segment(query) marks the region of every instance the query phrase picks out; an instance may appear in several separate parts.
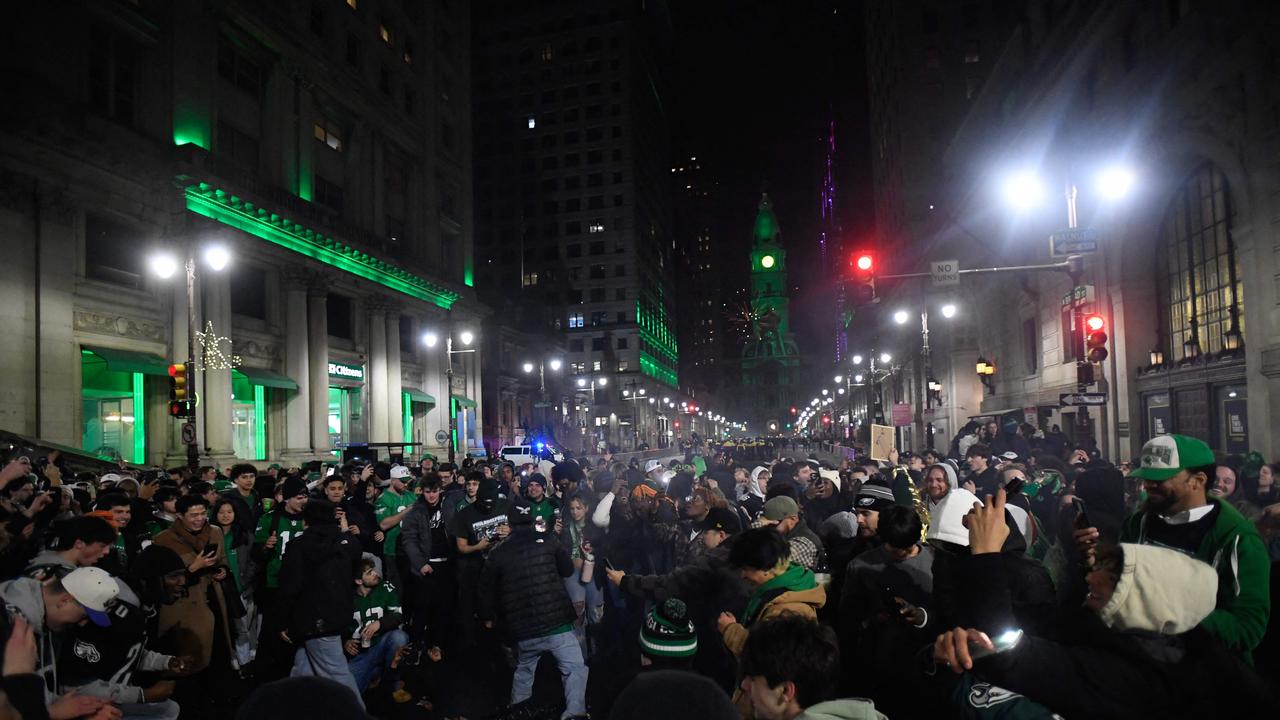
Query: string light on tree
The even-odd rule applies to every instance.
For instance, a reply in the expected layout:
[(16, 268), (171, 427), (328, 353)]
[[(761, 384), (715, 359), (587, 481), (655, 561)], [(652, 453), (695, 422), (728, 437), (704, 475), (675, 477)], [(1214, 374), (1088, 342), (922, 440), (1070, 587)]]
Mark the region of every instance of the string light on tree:
[[(202, 371), (207, 370), (229, 370), (239, 366), (241, 362), (241, 357), (231, 353), (232, 343), (230, 337), (216, 335), (212, 321), (207, 321), (204, 331), (196, 333), (196, 341), (201, 349), (197, 359), (198, 369)], [(223, 351), (224, 346), (228, 349)]]

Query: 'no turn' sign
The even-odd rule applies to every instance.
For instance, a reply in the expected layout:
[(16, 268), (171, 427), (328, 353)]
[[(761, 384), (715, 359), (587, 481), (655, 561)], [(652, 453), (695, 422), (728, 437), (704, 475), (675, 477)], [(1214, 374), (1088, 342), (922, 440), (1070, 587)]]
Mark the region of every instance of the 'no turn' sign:
[(931, 273), (933, 284), (942, 286), (947, 285), (955, 285), (959, 283), (959, 269), (958, 260), (943, 260), (931, 262)]

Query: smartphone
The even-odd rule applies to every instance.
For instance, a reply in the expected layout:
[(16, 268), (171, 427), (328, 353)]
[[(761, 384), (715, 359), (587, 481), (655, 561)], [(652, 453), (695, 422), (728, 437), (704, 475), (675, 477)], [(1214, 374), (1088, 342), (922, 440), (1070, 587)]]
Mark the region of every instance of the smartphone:
[(1073, 497), (1072, 502), (1077, 514), (1076, 523), (1078, 527), (1085, 528), (1093, 527), (1089, 519), (1084, 502), (1077, 497)]
[(201, 554), (210, 557), (215, 557), (217, 554), (217, 546), (208, 546), (203, 550)]
[(607, 570), (612, 571), (617, 571), (617, 568), (612, 564), (610, 559), (605, 558), (603, 562)]
[(1009, 482), (1005, 487), (1007, 498), (1021, 491), (1025, 483), (1025, 478), (1018, 478)]
[(1011, 650), (1017, 646), (1024, 634), (1022, 630), (1009, 630), (992, 639), (992, 650), (971, 644), (969, 649), (971, 658), (975, 660)]

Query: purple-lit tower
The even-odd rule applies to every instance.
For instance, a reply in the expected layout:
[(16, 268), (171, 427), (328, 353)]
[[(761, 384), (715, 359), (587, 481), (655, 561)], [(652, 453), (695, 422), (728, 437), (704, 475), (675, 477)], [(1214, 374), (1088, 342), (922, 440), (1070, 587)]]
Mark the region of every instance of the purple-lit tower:
[[(824, 172), (821, 190), (821, 226), (819, 239), (821, 266), (824, 272), (829, 272), (832, 268), (832, 255), (840, 253), (841, 231), (835, 208), (836, 189), (834, 169), (836, 147), (835, 130), (835, 120), (831, 119), (828, 126), (828, 133), (824, 145)], [(833, 315), (834, 329), (834, 361), (839, 364), (846, 355), (848, 342), (847, 327), (846, 298), (843, 284), (838, 282), (836, 291), (835, 304), (836, 311)]]

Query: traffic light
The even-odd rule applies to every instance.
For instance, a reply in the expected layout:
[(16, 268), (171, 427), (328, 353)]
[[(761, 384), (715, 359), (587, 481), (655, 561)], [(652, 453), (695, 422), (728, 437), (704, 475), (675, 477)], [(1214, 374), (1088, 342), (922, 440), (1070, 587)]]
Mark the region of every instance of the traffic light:
[(674, 428), (678, 430), (679, 429), (680, 429), (681, 424), (678, 420), (674, 422)]
[(1109, 354), (1106, 344), (1108, 339), (1105, 320), (1100, 314), (1089, 314), (1085, 319), (1084, 324), (1086, 332), (1086, 357), (1090, 363), (1100, 363), (1106, 360)]
[(168, 370), (170, 395), (169, 414), (174, 417), (182, 417), (188, 415), (189, 399), (189, 393), (187, 381), (186, 366), (183, 362), (170, 365)]
[(792, 406), (790, 409), (790, 413), (795, 416), (798, 412), (798, 411), (796, 407)]
[(853, 279), (851, 296), (855, 304), (869, 304), (876, 301), (876, 258), (872, 253), (864, 251), (855, 252), (851, 262)]

